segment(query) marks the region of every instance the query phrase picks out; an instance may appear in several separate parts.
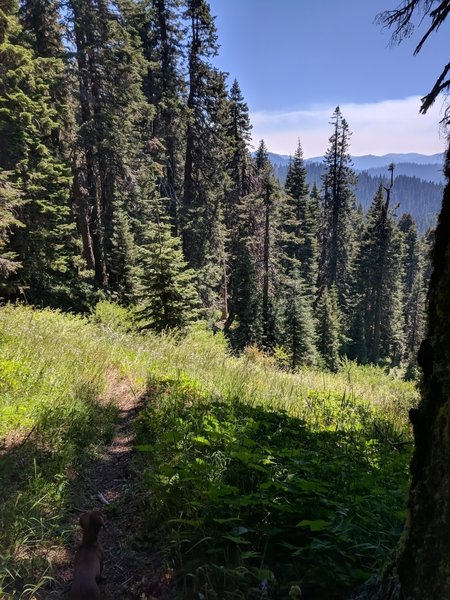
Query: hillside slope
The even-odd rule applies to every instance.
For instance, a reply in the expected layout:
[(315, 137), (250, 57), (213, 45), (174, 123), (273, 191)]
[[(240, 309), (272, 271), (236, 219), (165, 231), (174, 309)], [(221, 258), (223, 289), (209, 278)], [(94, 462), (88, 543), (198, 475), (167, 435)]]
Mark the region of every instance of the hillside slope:
[[(2, 461), (1, 486), (5, 491), (0, 509), (0, 537), (4, 559), (0, 567), (0, 591), (4, 599), (25, 597), (31, 588), (35, 598), (48, 598), (56, 565), (70, 574), (77, 498), (82, 491), (89, 500), (85, 481), (91, 465), (111, 443), (119, 413), (114, 395), (104, 393), (112, 372), (126, 379), (135, 393), (145, 384), (148, 396), (135, 415), (136, 454), (128, 470), (115, 482), (117, 496), (107, 507), (108, 519), (114, 523), (126, 502), (128, 525), (117, 545), (150, 550), (160, 543), (165, 558), (156, 584), (142, 563), (138, 587), (128, 590), (128, 598), (194, 596), (199, 593), (224, 597), (233, 590), (240, 590), (242, 598), (253, 598), (264, 588), (270, 598), (285, 598), (296, 585), (303, 589), (303, 598), (343, 598), (347, 590), (372, 574), (395, 543), (402, 524), (411, 437), (406, 413), (418, 399), (414, 386), (376, 368), (344, 363), (338, 374), (303, 369), (294, 375), (280, 369), (275, 361), (250, 347), (241, 357), (231, 356), (223, 337), (199, 327), (184, 338), (126, 333), (127, 315), (118, 307), (103, 303), (89, 320), (52, 311), (8, 306), (0, 309)], [(116, 565), (116, 553), (109, 543), (107, 560)]]

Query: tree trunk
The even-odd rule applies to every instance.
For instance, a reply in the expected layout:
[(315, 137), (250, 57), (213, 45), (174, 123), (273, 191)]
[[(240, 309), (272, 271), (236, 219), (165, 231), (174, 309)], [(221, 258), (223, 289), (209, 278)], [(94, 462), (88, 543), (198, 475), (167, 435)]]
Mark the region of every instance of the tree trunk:
[(269, 313), (269, 270), (270, 248), (270, 191), (268, 185), (265, 194), (264, 207), (265, 205), (265, 223), (264, 242), (263, 265), (263, 279), (262, 302), (263, 334), (263, 344), (266, 349), (270, 349), (270, 336)]
[(415, 448), (411, 466), (412, 481), (409, 494), (407, 519), (404, 531), (393, 559), (379, 579), (354, 596), (359, 600), (444, 600), (450, 597), (450, 386), (450, 165), (450, 144), (446, 158), (445, 173), (447, 181), (437, 229), (432, 259), (433, 267), (429, 290), (428, 323), (428, 338), (421, 345), (417, 359), (423, 371), (420, 408), (410, 410), (410, 417), (414, 428)]

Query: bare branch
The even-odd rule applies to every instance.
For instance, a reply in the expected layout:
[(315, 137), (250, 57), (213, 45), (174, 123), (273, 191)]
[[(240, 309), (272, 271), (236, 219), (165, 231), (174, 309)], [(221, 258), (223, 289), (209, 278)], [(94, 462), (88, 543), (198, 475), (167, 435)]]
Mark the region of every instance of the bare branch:
[(431, 25), (415, 49), (414, 54), (417, 54), (422, 48), (425, 42), (428, 38), (431, 33), (438, 30), (440, 26), (444, 21), (450, 12), (450, 0), (443, 0), (439, 6), (429, 14), (432, 19), (432, 23)]
[(445, 79), (447, 75), (450, 70), (450, 63), (448, 63), (434, 85), (431, 91), (425, 96), (421, 100), (422, 104), (420, 110), (421, 113), (425, 114), (432, 105), (436, 99), (439, 94), (444, 91), (450, 87), (450, 79)]

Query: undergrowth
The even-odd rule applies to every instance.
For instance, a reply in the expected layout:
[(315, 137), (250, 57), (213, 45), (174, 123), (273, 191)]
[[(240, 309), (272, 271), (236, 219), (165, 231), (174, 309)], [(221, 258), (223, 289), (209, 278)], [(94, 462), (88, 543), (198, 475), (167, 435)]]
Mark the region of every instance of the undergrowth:
[(166, 540), (167, 562), (181, 577), (177, 591), (181, 598), (286, 598), (300, 587), (303, 599), (338, 598), (376, 571), (396, 542), (402, 526), (409, 457), (403, 431), (390, 429), (389, 439), (377, 413), (363, 404), (326, 394), (322, 400), (319, 394), (307, 394), (305, 401), (315, 403), (315, 418), (309, 421), (293, 416), (283, 409), (244, 403), (238, 397), (222, 398), (211, 396), (198, 382), (181, 373), (177, 379), (151, 378), (149, 385), (152, 400), (137, 421), (138, 472), (143, 472), (139, 502), (139, 543), (147, 543), (159, 528), (158, 536)]
[(133, 335), (129, 313), (103, 302), (89, 319), (47, 310), (8, 306), (0, 308), (0, 485), (3, 493), (0, 508), (0, 597), (5, 598), (33, 598), (51, 576), (52, 549), (67, 539), (67, 514), (73, 507), (73, 488), (86, 460), (95, 456), (96, 448), (111, 437), (116, 415), (105, 388), (111, 379), (127, 378), (136, 391), (143, 388), (148, 378), (151, 401), (141, 416), (137, 430), (142, 479), (137, 480), (137, 518), (141, 523), (141, 544), (149, 543), (158, 524), (167, 541), (167, 562), (180, 573), (179, 595), (201, 592), (206, 597), (286, 597), (291, 585), (299, 585), (305, 591), (336, 586), (336, 594), (368, 576), (392, 547), (401, 525), (411, 437), (407, 423), (407, 410), (418, 401), (414, 385), (374, 367), (360, 367), (348, 362), (335, 374), (305, 369), (293, 375), (278, 369), (273, 360), (251, 347), (240, 357), (230, 355), (224, 338), (199, 326), (183, 338), (170, 335)]

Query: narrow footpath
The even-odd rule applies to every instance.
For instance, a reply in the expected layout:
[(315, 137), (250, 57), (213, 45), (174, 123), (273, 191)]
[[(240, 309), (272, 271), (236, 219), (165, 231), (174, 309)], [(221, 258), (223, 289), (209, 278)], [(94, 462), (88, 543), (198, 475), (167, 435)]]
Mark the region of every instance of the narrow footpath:
[(64, 557), (55, 568), (55, 582), (52, 590), (45, 595), (47, 600), (66, 599), (69, 593), (73, 571), (73, 559), (82, 532), (77, 524), (79, 516), (82, 512), (93, 509), (101, 510), (106, 516), (106, 526), (101, 530), (99, 539), (105, 553), (103, 579), (100, 585), (103, 600), (146, 600), (165, 597), (160, 581), (161, 577), (161, 554), (158, 547), (141, 550), (133, 549), (133, 514), (134, 506), (131, 498), (133, 481), (132, 459), (133, 453), (133, 424), (146, 399), (145, 395), (135, 393), (127, 380), (118, 381), (113, 375), (104, 398), (108, 401), (113, 401), (119, 410), (117, 425), (111, 443), (102, 450), (100, 457), (89, 466), (78, 479), (79, 483), (73, 517), (74, 536), (73, 549), (64, 553)]

